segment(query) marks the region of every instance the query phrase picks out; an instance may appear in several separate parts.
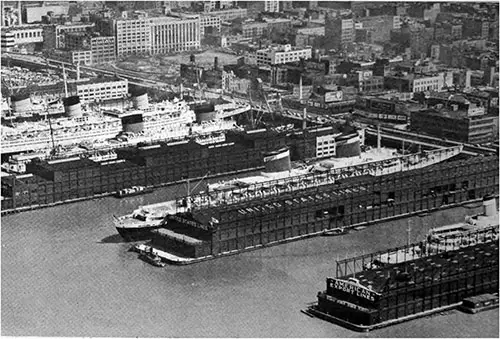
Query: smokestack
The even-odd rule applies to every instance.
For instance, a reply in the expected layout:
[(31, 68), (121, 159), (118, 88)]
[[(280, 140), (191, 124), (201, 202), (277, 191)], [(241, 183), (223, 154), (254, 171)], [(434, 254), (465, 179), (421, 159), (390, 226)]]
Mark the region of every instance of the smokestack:
[(302, 129), (305, 130), (307, 125), (306, 118), (307, 120), (307, 109), (308, 108), (304, 107), (303, 112), (303, 120)]
[(180, 99), (183, 99), (183, 86), (181, 82), (180, 87)]
[(217, 70), (218, 68), (218, 57), (214, 57), (214, 70)]
[(77, 75), (76, 73), (77, 77), (77, 80), (80, 80), (80, 62), (78, 62), (76, 67)]
[(380, 150), (381, 148), (381, 139), (380, 128), (380, 124), (377, 124), (377, 149)]
[(301, 103), (302, 100), (302, 75), (300, 75), (299, 86), (299, 99)]
[(18, 1), (18, 25), (22, 25), (22, 14), (21, 9), (22, 9), (21, 5), (21, 1)]

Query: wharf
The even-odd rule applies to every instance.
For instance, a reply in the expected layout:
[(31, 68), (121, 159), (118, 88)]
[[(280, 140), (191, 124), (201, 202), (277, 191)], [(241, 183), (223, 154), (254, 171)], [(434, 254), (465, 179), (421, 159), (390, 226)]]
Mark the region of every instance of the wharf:
[[(193, 258), (180, 255), (161, 250), (150, 245), (145, 244), (137, 245), (149, 250), (153, 247), (155, 253), (167, 263), (175, 265), (188, 265), (219, 258), (256, 250), (263, 248), (287, 243), (295, 241), (323, 235), (326, 233), (324, 229), (317, 232), (313, 232), (266, 243), (267, 244), (259, 244), (241, 249), (227, 251), (219, 253), (215, 255), (209, 255)], [(366, 228), (376, 224), (396, 220), (418, 216), (421, 212), (420, 210), (415, 212), (399, 215), (391, 216), (368, 222), (367, 221), (345, 226), (344, 229), (347, 231), (352, 230), (361, 231)], [(437, 211), (464, 205), (466, 203), (460, 203), (452, 205), (437, 208), (427, 211), (430, 212), (435, 212)], [(476, 199), (477, 203), (483, 199)], [(180, 237), (185, 237), (185, 235), (177, 235)]]
[[(485, 295), (484, 297), (474, 297), (482, 294), (498, 292), (498, 260), (499, 242), (495, 240), (451, 251), (447, 251), (430, 256), (396, 264), (392, 264), (374, 269), (368, 268), (356, 273), (340, 275), (337, 266), (337, 278), (327, 278), (327, 289), (318, 293), (318, 303), (308, 307), (306, 313), (357, 331), (365, 332), (436, 313), (454, 309), (462, 305), (479, 310), (484, 306), (491, 308), (498, 304), (498, 296)], [(342, 262), (337, 262), (338, 267)]]

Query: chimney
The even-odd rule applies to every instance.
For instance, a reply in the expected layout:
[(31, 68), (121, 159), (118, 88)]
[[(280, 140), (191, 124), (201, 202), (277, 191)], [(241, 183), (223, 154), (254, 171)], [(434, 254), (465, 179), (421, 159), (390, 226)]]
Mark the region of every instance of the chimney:
[(218, 57), (214, 57), (214, 70), (217, 70), (218, 68)]
[(302, 88), (302, 75), (300, 75), (299, 86), (299, 101), (302, 102), (302, 96), (303, 98), (302, 91), (303, 91)]
[(381, 139), (380, 128), (380, 124), (377, 124), (377, 150), (380, 150), (381, 148)]
[(307, 116), (307, 109), (308, 108), (304, 107), (303, 112), (303, 120), (302, 129), (305, 130), (307, 126), (307, 120), (306, 122)]
[(21, 1), (18, 1), (18, 25), (22, 25), (22, 10)]

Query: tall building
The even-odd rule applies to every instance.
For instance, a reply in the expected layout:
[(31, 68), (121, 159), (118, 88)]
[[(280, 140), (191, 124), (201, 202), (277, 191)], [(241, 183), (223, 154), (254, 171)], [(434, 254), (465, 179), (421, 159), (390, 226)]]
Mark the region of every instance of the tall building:
[(331, 15), (327, 15), (325, 19), (325, 37), (327, 37), (325, 47), (327, 49), (334, 49), (338, 51), (347, 49), (355, 40), (355, 35), (354, 22), (352, 18), (346, 17), (337, 16), (333, 17)]
[(191, 50), (200, 48), (200, 19), (198, 15), (180, 17), (168, 16), (133, 18), (129, 19), (123, 18), (114, 21), (114, 28), (116, 43), (116, 52), (118, 56), (134, 54), (157, 54)]
[(116, 45), (116, 52), (118, 56), (134, 54), (147, 54), (151, 53), (151, 22), (149, 18), (128, 19), (122, 18), (124, 19), (119, 19), (114, 22), (114, 26)]
[(157, 54), (192, 50), (200, 48), (200, 21), (199, 17), (184, 18), (166, 17), (159, 17), (155, 18), (151, 18), (151, 54)]

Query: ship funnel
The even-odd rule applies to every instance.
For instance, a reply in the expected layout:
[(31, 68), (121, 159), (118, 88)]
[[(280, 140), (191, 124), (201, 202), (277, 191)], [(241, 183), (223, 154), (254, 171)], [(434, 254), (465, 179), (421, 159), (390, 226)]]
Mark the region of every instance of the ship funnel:
[(31, 106), (31, 102), (30, 97), (29, 95), (25, 95), (23, 96), (13, 96), (11, 97), (11, 101), (13, 113), (23, 113), (29, 110)]
[(493, 197), (485, 197), (483, 200), (484, 215), (487, 216), (492, 216), (496, 215), (496, 199)]
[(268, 173), (290, 171), (291, 169), (290, 152), (286, 147), (277, 151), (267, 153), (264, 158), (265, 168), (265, 172)]
[(63, 100), (64, 105), (65, 115), (69, 117), (81, 117), (82, 115), (81, 105), (80, 100), (78, 96), (70, 96), (72, 97), (68, 97)]
[(361, 149), (360, 145), (361, 145), (360, 137), (357, 131), (349, 134), (345, 134), (341, 135), (335, 139), (336, 151), (336, 157), (342, 158), (347, 157), (353, 157), (361, 155)]
[(136, 109), (144, 109), (148, 107), (149, 105), (147, 92), (140, 92), (138, 93), (134, 93), (132, 98), (133, 106)]
[(194, 110), (196, 118), (196, 122), (199, 123), (215, 120), (217, 117), (217, 113), (215, 109), (215, 105), (209, 102), (205, 102), (203, 103), (194, 105), (192, 108)]

